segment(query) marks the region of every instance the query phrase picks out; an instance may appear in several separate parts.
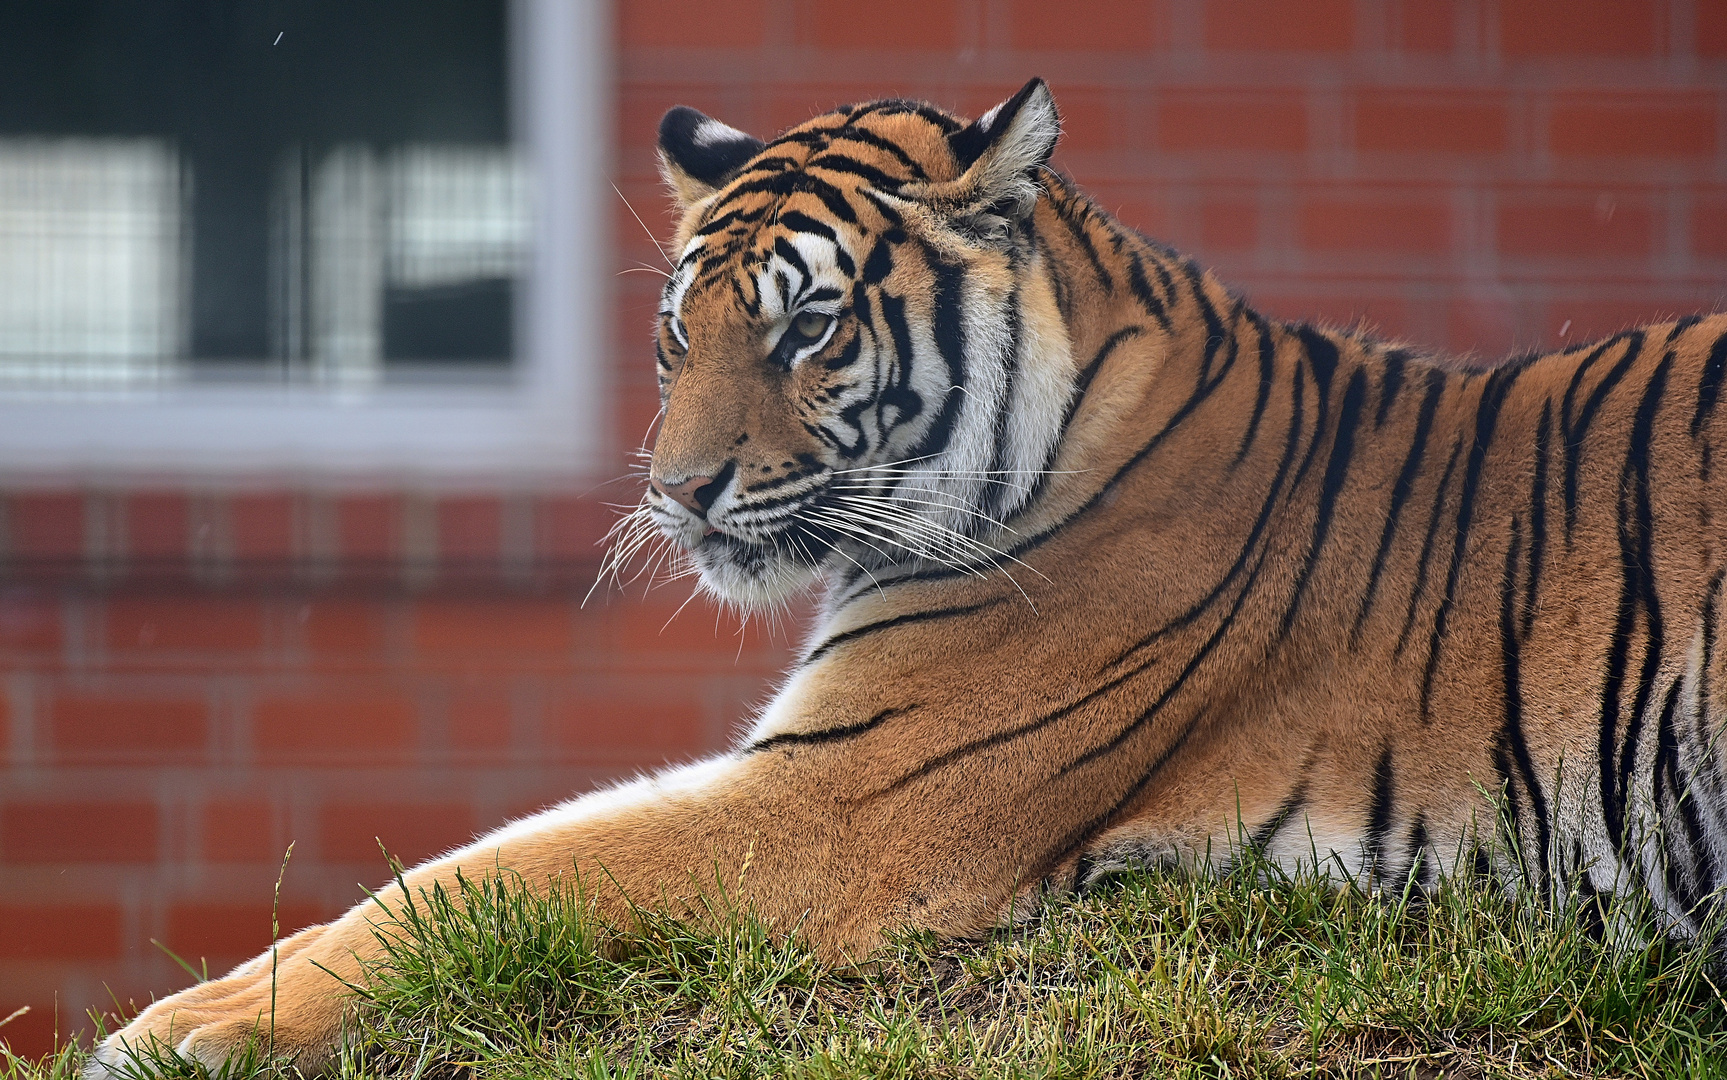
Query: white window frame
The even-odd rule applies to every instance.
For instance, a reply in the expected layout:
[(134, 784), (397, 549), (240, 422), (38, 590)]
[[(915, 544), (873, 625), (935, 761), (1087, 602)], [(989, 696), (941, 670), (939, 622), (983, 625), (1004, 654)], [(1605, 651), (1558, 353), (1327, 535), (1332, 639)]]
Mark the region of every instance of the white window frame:
[(510, 7), (512, 106), (519, 147), (531, 163), (536, 194), (533, 263), (518, 295), (517, 346), (510, 378), (498, 383), (345, 386), (309, 384), (247, 385), (176, 382), (108, 391), (61, 389), (0, 391), (0, 475), (10, 484), (104, 483), (125, 486), (171, 482), (394, 484), (440, 487), (557, 482), (595, 474), (606, 439), (610, 292), (608, 214), (612, 111), (610, 5), (603, 0), (512, 0)]

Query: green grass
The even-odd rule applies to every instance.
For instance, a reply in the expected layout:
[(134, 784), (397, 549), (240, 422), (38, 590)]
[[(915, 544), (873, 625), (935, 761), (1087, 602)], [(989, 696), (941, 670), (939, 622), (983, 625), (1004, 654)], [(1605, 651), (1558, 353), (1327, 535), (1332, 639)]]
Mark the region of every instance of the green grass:
[[(797, 942), (776, 941), (745, 915), (723, 914), (709, 931), (651, 915), (630, 933), (598, 935), (579, 898), (564, 892), (535, 898), (506, 881), (465, 882), (460, 896), (424, 896), (407, 915), (366, 989), (365, 1022), (342, 1070), (353, 1077), (699, 1077), (898, 1078), (904, 1077), (1714, 1077), (1727, 1075), (1727, 1010), (1705, 952), (1635, 931), (1650, 924), (1634, 910), (1610, 910), (1608, 924), (1632, 928), (1612, 945), (1587, 932), (1584, 904), (1553, 911), (1476, 883), (1454, 882), (1430, 899), (1360, 891), (1260, 867), (1220, 879), (1160, 870), (1131, 875), (1077, 898), (1052, 900), (1031, 924), (970, 943), (900, 936), (868, 968), (826, 968)], [(0, 1059), (0, 1080), (66, 1080), (76, 1074), (81, 1052), (74, 1047), (41, 1062)], [(154, 1064), (167, 1075), (204, 1080), (209, 1076), (169, 1056)], [(233, 1075), (269, 1072), (261, 1052)]]

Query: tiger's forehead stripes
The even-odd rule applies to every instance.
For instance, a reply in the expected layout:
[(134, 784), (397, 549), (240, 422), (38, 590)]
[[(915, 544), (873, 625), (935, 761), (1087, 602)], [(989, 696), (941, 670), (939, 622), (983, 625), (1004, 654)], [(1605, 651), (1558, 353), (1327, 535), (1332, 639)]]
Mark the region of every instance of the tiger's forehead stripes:
[[(864, 255), (878, 247), (874, 236), (901, 225), (902, 217), (891, 205), (904, 185), (953, 176), (959, 167), (945, 141), (958, 122), (923, 105), (888, 103), (821, 116), (784, 134), (766, 146), (699, 215), (665, 291), (664, 312), (676, 314), (692, 289), (724, 288), (754, 317), (779, 320), (816, 292), (842, 295)], [(829, 268), (839, 275), (822, 285), (817, 282)]]

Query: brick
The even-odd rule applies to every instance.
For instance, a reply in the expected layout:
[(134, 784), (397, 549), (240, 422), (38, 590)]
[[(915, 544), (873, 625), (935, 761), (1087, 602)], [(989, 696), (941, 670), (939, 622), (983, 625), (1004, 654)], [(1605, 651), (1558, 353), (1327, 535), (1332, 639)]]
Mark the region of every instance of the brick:
[(674, 593), (673, 589), (658, 590), (644, 597), (633, 590), (627, 596), (611, 596), (600, 615), (604, 625), (599, 637), (614, 656), (665, 662), (686, 663), (698, 657), (722, 658), (729, 663), (741, 654), (761, 648), (762, 640), (759, 624), (753, 624), (740, 645), (735, 617), (717, 611), (707, 598), (699, 598), (684, 606), (690, 585)]
[(1501, 51), (1509, 57), (1605, 56), (1644, 56), (1656, 53), (1658, 12), (1655, 0), (1518, 0), (1499, 5), (1499, 34)]
[(1500, 100), (1442, 95), (1402, 98), (1376, 94), (1358, 96), (1354, 114), (1356, 147), (1367, 151), (1496, 154), (1505, 151), (1507, 144), (1507, 111)]
[(1496, 238), (1500, 254), (1519, 257), (1596, 257), (1632, 260), (1647, 257), (1652, 245), (1653, 216), (1648, 206), (1602, 194), (1592, 199), (1559, 198), (1549, 202), (1511, 202), (1500, 205)]
[[(667, 258), (661, 247), (675, 234), (677, 218), (656, 177), (651, 183), (644, 181), (627, 187), (622, 184), (613, 208), (613, 238), (621, 270), (630, 271), (623, 276), (638, 288), (645, 285), (649, 294), (657, 298), (659, 285), (665, 280), (657, 272), (667, 269)], [(656, 324), (651, 316), (636, 324), (645, 335), (650, 335)]]
[(382, 600), (333, 598), (313, 600), (300, 608), (302, 631), (307, 647), (316, 654), (353, 660), (381, 657), (386, 650), (388, 609)]
[(767, 0), (706, 0), (698, 5), (676, 0), (631, 0), (615, 6), (617, 41), (623, 47), (721, 49), (755, 48), (763, 45), (768, 16)]
[(256, 601), (179, 594), (162, 596), (113, 598), (107, 603), (106, 636), (108, 647), (126, 652), (195, 650), (227, 653), (257, 650), (263, 645), (263, 607)]
[(502, 508), (499, 498), (486, 496), (441, 499), (437, 504), (438, 550), (444, 560), (461, 561), (497, 560), (500, 551), (502, 522)]
[(1464, 297), (1452, 300), (1447, 311), (1447, 346), (1450, 351), (1459, 355), (1472, 354), (1481, 359), (1491, 359), (1509, 355), (1516, 347), (1530, 345), (1527, 340), (1519, 341), (1518, 332), (1520, 321), (1515, 307), (1507, 301)]
[(1164, 95), (1157, 110), (1159, 143), (1164, 149), (1179, 151), (1219, 150), (1299, 152), (1307, 143), (1306, 108), (1294, 92), (1278, 98), (1258, 96), (1222, 96), (1177, 92)]
[(208, 740), (208, 711), (203, 700), (180, 700), (101, 695), (56, 694), (49, 709), (52, 745), (61, 752), (74, 754), (127, 752), (169, 756), (204, 750)]
[(0, 804), (0, 861), (16, 863), (148, 863), (156, 861), (158, 847), (156, 806), (147, 802), (16, 802)]
[(1354, 32), (1354, 5), (1352, 0), (1207, 0), (1205, 7), (1204, 41), (1212, 49), (1282, 52), (1293, 51), (1339, 52), (1352, 48)]
[(188, 556), (188, 500), (183, 493), (153, 492), (127, 496), (124, 503), (128, 554), (134, 558), (163, 560), (184, 559)]
[[(1058, 104), (1062, 117), (1062, 131), (1057, 150), (1067, 152), (1109, 149), (1121, 145), (1125, 140), (1126, 125), (1122, 116), (1124, 95), (1114, 92), (1071, 89), (1063, 92)], [(992, 100), (982, 108), (974, 111), (980, 113), (1011, 96), (1011, 91)]]
[(1396, 6), (1397, 17), (1393, 25), (1392, 40), (1395, 47), (1411, 52), (1426, 53), (1448, 52), (1455, 47), (1455, 29), (1457, 17), (1458, 0), (1404, 0)]
[(21, 1001), (13, 999), (0, 999), (0, 1018), (10, 1016), (22, 1005), (29, 1005), (31, 1010), (12, 1019), (0, 1028), (0, 1046), (27, 1062), (33, 1062), (57, 1051), (64, 1043), (63, 1032), (57, 1030), (57, 999), (50, 993), (35, 1001)]
[[(617, 512), (603, 505), (600, 500), (563, 496), (543, 497), (536, 502), (534, 512), (536, 553), (541, 560), (588, 563), (597, 562), (601, 556), (600, 541), (617, 517)], [(626, 502), (638, 497), (643, 484), (636, 477), (608, 487), (604, 491), (609, 501)]]
[(800, 5), (804, 43), (831, 50), (878, 49), (906, 52), (955, 49), (959, 44), (960, 6), (957, 0), (874, 0), (866, 7), (836, 3)]
[(340, 557), (347, 559), (370, 560), (386, 560), (394, 558), (398, 552), (400, 525), (400, 502), (393, 496), (346, 496), (336, 500), (336, 517)]
[(279, 863), (285, 853), (277, 848), (273, 835), (273, 808), (266, 802), (242, 799), (217, 799), (207, 803), (200, 812), (203, 860), (213, 863)]
[(36, 651), (50, 651), (60, 649), (62, 642), (61, 604), (57, 598), (27, 587), (0, 588), (0, 648)]
[(564, 599), (517, 598), (492, 600), (428, 600), (415, 604), (413, 618), (413, 646), (419, 654), (457, 660), (477, 654), (503, 654), (524, 659), (563, 655), (574, 645), (574, 602)]
[(1695, 4), (1693, 8), (1696, 28), (1696, 50), (1700, 56), (1710, 58), (1727, 58), (1727, 5), (1704, 2)]
[(84, 525), (84, 496), (78, 492), (13, 493), (8, 500), (11, 552), (16, 557), (27, 559), (60, 560), (78, 560), (84, 557), (85, 548)]
[(52, 904), (0, 904), (0, 958), (11, 960), (52, 960), (61, 962), (115, 959), (121, 954), (122, 912), (116, 904), (73, 904), (57, 902)]
[(1241, 251), (1253, 249), (1258, 243), (1259, 212), (1256, 203), (1245, 200), (1220, 200), (1202, 201), (1198, 215), (1201, 243), (1206, 251)]
[(200, 958), (220, 958), (233, 961), (252, 958), (269, 949), (272, 943), (272, 920), (278, 928), (276, 940), (286, 938), (296, 931), (319, 922), (324, 914), (320, 907), (302, 903), (285, 903), (273, 909), (272, 903), (267, 900), (260, 903), (234, 904), (198, 902), (182, 902), (171, 905), (164, 931), (163, 944), (196, 968)]
[[(832, 82), (775, 84), (766, 94), (765, 104), (756, 112), (754, 132), (765, 137), (844, 105), (886, 97), (905, 96), (910, 92), (905, 84), (884, 78), (872, 81), (836, 83)], [(947, 104), (947, 97), (940, 96), (937, 104)], [(990, 104), (1002, 99), (998, 95)]]
[(1301, 246), (1313, 251), (1364, 251), (1416, 255), (1432, 255), (1444, 252), (1449, 245), (1450, 215), (1446, 206), (1415, 202), (1356, 198), (1315, 197), (1304, 201), (1298, 212), (1298, 233)]
[(284, 561), (295, 556), (295, 498), (288, 494), (235, 495), (229, 499), (228, 508), (234, 555), (239, 560)]
[(498, 750), (508, 747), (512, 737), (513, 705), (507, 692), (474, 690), (455, 693), (448, 703), (448, 728), (451, 747), (456, 750)]
[(1691, 224), (1691, 249), (1699, 254), (1718, 258), (1727, 257), (1727, 200), (1700, 200), (1692, 207)]
[(1560, 156), (1590, 156), (1636, 158), (1706, 157), (1715, 153), (1715, 109), (1709, 99), (1696, 95), (1623, 95), (1610, 99), (1570, 99), (1555, 103), (1550, 120), (1550, 146)]
[(472, 807), (451, 803), (387, 802), (354, 803), (338, 802), (326, 804), (319, 812), (320, 856), (325, 862), (370, 864), (381, 869), (385, 862), (377, 844), (381, 841), (390, 854), (408, 866), (472, 840), (475, 828)]
[(574, 759), (614, 760), (621, 754), (647, 761), (656, 761), (710, 749), (703, 709), (699, 701), (670, 699), (660, 700), (652, 688), (644, 687), (642, 695), (597, 697), (584, 694), (550, 703), (545, 721), (548, 740)]
[(418, 744), (417, 708), (411, 698), (371, 691), (271, 698), (257, 702), (253, 714), (253, 739), (260, 752), (326, 756), (359, 753), (366, 754), (400, 753), (413, 750)]
[(1707, 314), (1708, 306), (1700, 305), (1694, 309), (1682, 301), (1664, 304), (1647, 299), (1617, 300), (1592, 296), (1583, 298), (1562, 298), (1549, 303), (1540, 346), (1557, 348), (1602, 338), (1629, 327), (1688, 314), (1694, 310)]
[[(1012, 22), (1011, 41), (1014, 48), (1032, 50), (1138, 51), (1150, 50), (1163, 44), (1158, 6), (1139, 0), (1074, 0), (1058, 5), (1039, 0), (1015, 0), (1010, 10)], [(1065, 108), (1065, 93), (1060, 104)]]
[(1154, 236), (1168, 235), (1170, 222), (1168, 205), (1159, 198), (1156, 190), (1143, 183), (1099, 183), (1087, 189), (1098, 205), (1126, 226)]

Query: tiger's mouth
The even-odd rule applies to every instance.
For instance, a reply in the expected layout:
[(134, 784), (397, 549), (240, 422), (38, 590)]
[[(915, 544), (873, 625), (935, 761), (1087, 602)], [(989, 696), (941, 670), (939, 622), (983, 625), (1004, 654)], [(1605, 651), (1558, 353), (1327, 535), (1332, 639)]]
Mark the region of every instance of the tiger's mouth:
[(795, 520), (782, 529), (760, 538), (747, 538), (727, 531), (721, 524), (703, 524), (701, 537), (685, 552), (699, 571), (704, 586), (725, 601), (750, 609), (774, 606), (811, 585), (817, 578), (833, 544)]

